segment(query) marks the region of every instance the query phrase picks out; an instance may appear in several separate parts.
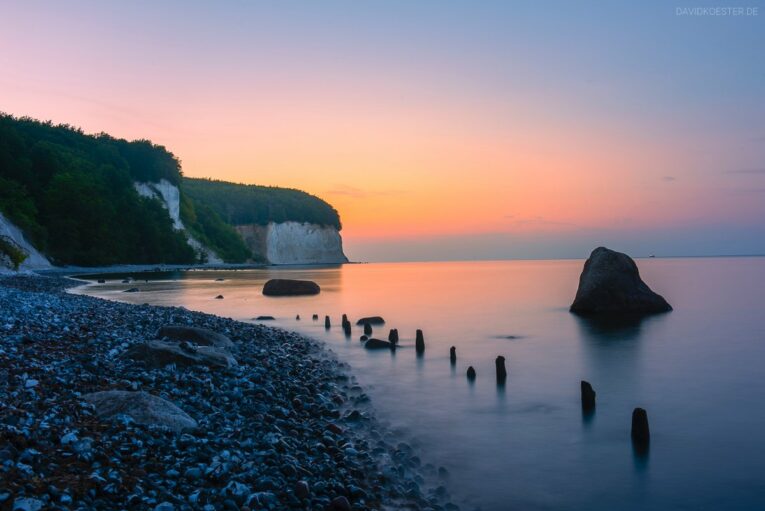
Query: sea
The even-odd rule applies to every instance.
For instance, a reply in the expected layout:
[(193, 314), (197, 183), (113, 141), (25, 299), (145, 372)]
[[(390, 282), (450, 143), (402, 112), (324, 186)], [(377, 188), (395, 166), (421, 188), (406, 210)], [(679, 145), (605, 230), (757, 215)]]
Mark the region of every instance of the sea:
[[(137, 273), (130, 284), (121, 283), (127, 275), (89, 276), (94, 281), (77, 292), (124, 302), (175, 306), (296, 331), (323, 342), (338, 358), (348, 363), (384, 425), (417, 450), (422, 462), (447, 468), (447, 489), (463, 510), (765, 510), (765, 257), (651, 258), (636, 260), (644, 281), (673, 305), (673, 312), (637, 319), (607, 322), (579, 317), (569, 312), (584, 260), (442, 262), (351, 264), (321, 267), (276, 267), (242, 270), (205, 270)], [(322, 286), (319, 296), (266, 298), (262, 285), (271, 278), (310, 279)], [(383, 316), (386, 325), (374, 327), (372, 336), (387, 340), (389, 329), (398, 328), (401, 347), (394, 352), (366, 350), (359, 339), (364, 330), (354, 322), (364, 316)], [(649, 449), (634, 449), (630, 438), (631, 416), (635, 406), (647, 410), (651, 435)], [(595, 413), (582, 413), (579, 382), (590, 381), (597, 394)], [(503, 355), (509, 376), (503, 386), (496, 383), (495, 359)], [(416, 329), (424, 331), (425, 353), (417, 357), (414, 342)], [(353, 322), (352, 336), (346, 338), (340, 326), (343, 313)], [(478, 375), (471, 383), (465, 373), (471, 365)], [(451, 365), (448, 351), (454, 345), (458, 359)], [(128, 287), (139, 287), (138, 293), (123, 293)], [(323, 317), (330, 316), (331, 327), (326, 330)], [(274, 320), (255, 320), (259, 316), (274, 316)]]

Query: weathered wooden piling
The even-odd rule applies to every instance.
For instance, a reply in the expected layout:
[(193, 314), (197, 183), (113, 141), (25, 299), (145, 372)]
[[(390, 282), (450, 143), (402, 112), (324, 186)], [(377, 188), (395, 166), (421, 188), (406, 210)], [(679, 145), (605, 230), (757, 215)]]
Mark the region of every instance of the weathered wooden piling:
[(505, 358), (502, 356), (498, 356), (495, 361), (496, 369), (496, 379), (498, 384), (504, 384), (506, 380), (507, 376), (507, 372), (505, 366)]
[(388, 337), (389, 343), (390, 341), (393, 345), (398, 344), (399, 340), (399, 336), (398, 331), (397, 329), (391, 329)]
[(457, 357), (456, 354), (456, 347), (454, 346), (453, 345), (450, 349), (450, 361), (452, 365), (456, 364)]
[(329, 316), (325, 316), (324, 325), (326, 330), (331, 328), (331, 323), (330, 318)]
[(297, 314), (295, 318), (295, 320), (299, 320), (298, 321), (301, 319), (299, 314)]
[(364, 334), (368, 336), (370, 336), (372, 333), (372, 328), (371, 324), (367, 323), (364, 323)]
[(595, 403), (596, 393), (589, 382), (582, 380), (581, 383), (581, 401), (582, 409), (587, 412), (593, 411), (595, 408)]
[(476, 372), (474, 368), (471, 366), (467, 369), (467, 373), (466, 373), (468, 380), (472, 381), (475, 380), (476, 376)]
[(415, 346), (417, 354), (421, 354), (424, 353), (425, 349), (424, 336), (422, 330), (418, 329), (416, 332), (416, 339)]
[(646, 410), (638, 407), (633, 410), (632, 419), (631, 435), (633, 443), (641, 447), (647, 446), (650, 440), (650, 433), (648, 419)]
[(318, 314), (313, 314), (312, 319), (314, 321), (318, 321), (319, 317)]

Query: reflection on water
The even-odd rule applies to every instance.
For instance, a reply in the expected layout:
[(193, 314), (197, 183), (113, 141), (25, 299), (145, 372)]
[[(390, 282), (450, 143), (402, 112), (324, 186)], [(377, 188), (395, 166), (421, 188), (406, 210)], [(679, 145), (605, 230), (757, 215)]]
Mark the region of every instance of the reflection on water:
[[(765, 258), (638, 260), (643, 278), (675, 306), (670, 314), (605, 323), (571, 315), (566, 309), (575, 293), (582, 261), (541, 261), (346, 265), (338, 267), (182, 272), (142, 275), (151, 281), (123, 284), (115, 276), (87, 292), (130, 302), (177, 305), (243, 320), (267, 314), (277, 319), (268, 323), (301, 332), (321, 340), (352, 366), (383, 420), (421, 450), (423, 462), (449, 469), (448, 485), (469, 508), (496, 509), (752, 509), (765, 499), (765, 481), (759, 476), (765, 468), (761, 431), (765, 426), (764, 359)], [(260, 291), (265, 280), (278, 277), (315, 280), (323, 289), (317, 297), (264, 298)], [(372, 334), (385, 340), (391, 327), (399, 330), (401, 347), (394, 352), (364, 350), (356, 317), (382, 315), (387, 321)], [(636, 452), (630, 438), (631, 412), (637, 406), (648, 409), (652, 437), (650, 451)], [(583, 414), (580, 401), (580, 379), (591, 382), (597, 394), (596, 412)], [(495, 361), (498, 355), (506, 358), (507, 381), (497, 386)], [(418, 357), (414, 349), (416, 329), (424, 329), (426, 350)], [(354, 326), (348, 339), (340, 328), (340, 316), (346, 313)], [(469, 365), (478, 373), (473, 383), (465, 376)], [(123, 294), (122, 289), (139, 286), (141, 293)], [(451, 364), (449, 347), (456, 346), (457, 361)], [(332, 318), (332, 328), (324, 330), (324, 314)]]

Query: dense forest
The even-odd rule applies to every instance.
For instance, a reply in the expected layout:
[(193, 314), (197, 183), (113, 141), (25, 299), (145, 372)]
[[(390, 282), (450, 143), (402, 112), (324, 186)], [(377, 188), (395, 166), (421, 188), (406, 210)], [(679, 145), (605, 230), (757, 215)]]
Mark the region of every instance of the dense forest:
[(299, 190), (283, 188), (238, 184), (228, 182), (206, 179), (183, 178), (183, 192), (197, 203), (201, 203), (210, 207), (226, 222), (233, 225), (252, 224), (266, 225), (271, 222), (284, 222), (288, 221), (305, 222), (334, 227), (340, 229), (341, 225), (338, 213), (332, 206), (319, 198)]
[[(0, 211), (23, 230), (32, 243), (55, 263), (93, 266), (124, 263), (193, 263), (199, 260), (183, 232), (175, 230), (167, 212), (159, 201), (140, 197), (133, 187), (133, 181), (156, 182), (163, 178), (176, 185), (181, 185), (180, 162), (169, 151), (146, 140), (129, 141), (114, 138), (106, 134), (86, 135), (78, 128), (0, 114)], [(248, 259), (249, 252), (236, 232), (208, 207), (197, 207), (192, 200), (184, 199), (183, 214), (188, 229), (225, 259), (238, 262)]]

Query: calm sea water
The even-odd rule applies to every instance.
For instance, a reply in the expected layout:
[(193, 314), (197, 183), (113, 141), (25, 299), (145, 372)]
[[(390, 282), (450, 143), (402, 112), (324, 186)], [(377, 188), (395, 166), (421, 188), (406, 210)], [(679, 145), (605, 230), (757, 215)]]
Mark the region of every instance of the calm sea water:
[[(420, 449), (423, 460), (449, 469), (449, 488), (463, 507), (496, 510), (764, 509), (765, 499), (765, 258), (711, 258), (707, 259), (647, 259), (637, 261), (644, 279), (674, 306), (674, 312), (625, 325), (601, 325), (582, 320), (566, 311), (575, 293), (583, 261), (526, 261), (347, 265), (340, 267), (191, 272), (141, 275), (141, 293), (122, 294), (127, 285), (114, 280), (87, 288), (88, 294), (137, 303), (176, 305), (247, 321), (261, 314), (276, 316), (272, 324), (304, 333), (323, 341), (352, 367), (380, 416)], [(339, 327), (343, 312), (353, 320), (365, 315), (382, 315), (388, 323), (374, 335), (387, 340), (388, 328), (399, 328), (402, 347), (395, 353), (365, 351), (358, 339), (362, 330), (356, 326), (349, 341)], [(312, 279), (321, 285), (323, 293), (314, 297), (267, 298), (260, 293), (264, 281), (275, 277)], [(636, 455), (630, 441), (631, 410), (638, 405), (647, 409), (652, 434), (649, 454)], [(583, 417), (579, 399), (579, 381), (589, 380), (597, 392), (597, 412), (590, 418)], [(505, 355), (510, 376), (504, 388), (496, 387), (493, 359)], [(413, 348), (416, 328), (425, 330), (426, 353), (418, 359)], [(476, 368), (477, 380), (471, 385), (464, 375), (469, 364)], [(457, 367), (451, 368), (448, 353), (451, 345), (457, 348)], [(326, 332), (322, 321), (328, 313), (334, 326)]]

